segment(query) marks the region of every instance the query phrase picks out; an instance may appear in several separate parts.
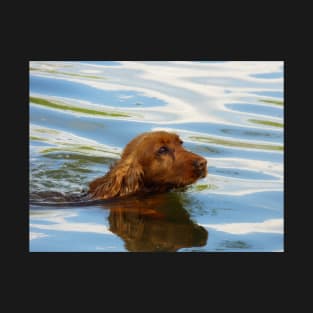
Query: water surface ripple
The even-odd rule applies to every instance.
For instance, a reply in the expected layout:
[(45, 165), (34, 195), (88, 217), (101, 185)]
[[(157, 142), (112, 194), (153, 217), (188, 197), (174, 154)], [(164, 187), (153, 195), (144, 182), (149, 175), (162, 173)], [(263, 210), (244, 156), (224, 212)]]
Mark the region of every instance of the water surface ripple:
[[(30, 143), (30, 195), (46, 192), (79, 193), (85, 189), (91, 180), (104, 174), (113, 162), (118, 159), (123, 148), (132, 138), (145, 131), (164, 130), (178, 133), (183, 140), (186, 148), (205, 157), (208, 162), (208, 176), (183, 191), (174, 191), (164, 195), (152, 195), (143, 199), (119, 200), (113, 203), (66, 207), (58, 206), (30, 205), (30, 251), (88, 251), (103, 252), (128, 251), (227, 252), (284, 251), (284, 216), (283, 191), (284, 135), (283, 62), (253, 62), (249, 61), (203, 62), (72, 61), (31, 61), (29, 67)], [(165, 218), (157, 220), (147, 217), (143, 210), (154, 210), (154, 202), (162, 203), (158, 209)], [(119, 212), (121, 207), (126, 208), (124, 213)]]

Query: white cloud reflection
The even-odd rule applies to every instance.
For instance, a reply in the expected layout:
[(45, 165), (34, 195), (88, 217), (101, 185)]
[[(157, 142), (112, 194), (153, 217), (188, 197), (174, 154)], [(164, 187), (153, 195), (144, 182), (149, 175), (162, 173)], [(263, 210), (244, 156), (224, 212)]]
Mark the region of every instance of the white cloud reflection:
[(77, 232), (97, 233), (98, 234), (112, 234), (106, 227), (104, 224), (88, 223), (81, 223), (75, 222), (71, 223), (69, 222), (65, 222), (61, 224), (36, 224), (32, 223), (31, 222), (30, 227), (39, 229), (44, 230), (64, 231)]
[(218, 224), (202, 224), (202, 226), (207, 228), (210, 229), (210, 228), (219, 231), (221, 231), (233, 234), (243, 234), (259, 232), (266, 233), (274, 233), (283, 234), (283, 219), (270, 219), (263, 222), (257, 223), (240, 223)]
[[(173, 115), (171, 123), (178, 122), (213, 122), (227, 124), (238, 124), (242, 122), (237, 116), (244, 114), (239, 112), (235, 114), (225, 109), (224, 105), (231, 102), (242, 101), (244, 96), (249, 97), (251, 92), (274, 91), (283, 91), (283, 78), (267, 78), (255, 77), (255, 75), (281, 72), (283, 62), (259, 62), (241, 61), (212, 63), (188, 62), (151, 62), (120, 61), (118, 66), (94, 65), (75, 62), (71, 62), (72, 66), (77, 66), (82, 71), (90, 71), (95, 68), (103, 69), (103, 80), (95, 80), (75, 77), (59, 77), (54, 72), (53, 79), (62, 79), (87, 85), (94, 88), (104, 90), (137, 92), (147, 97), (156, 98), (166, 103), (166, 106), (134, 108), (137, 112), (147, 113), (145, 119), (158, 122), (160, 116)], [(45, 64), (32, 62), (31, 66), (44, 68)], [(32, 75), (50, 75), (46, 73), (33, 72)], [(52, 63), (46, 62), (48, 67)]]
[(48, 235), (43, 233), (35, 232), (30, 232), (30, 235), (29, 236), (30, 240), (37, 239), (44, 237), (48, 237)]
[[(30, 219), (30, 227), (33, 229), (47, 230), (58, 231), (81, 232), (89, 233), (106, 234), (112, 234), (107, 228), (105, 224), (101, 224), (88, 222), (83, 222), (85, 223), (75, 221), (73, 222), (68, 221), (69, 218), (79, 217), (79, 212), (70, 211), (62, 210), (48, 210), (40, 212), (39, 214), (31, 214)], [(39, 233), (35, 233), (35, 236)]]

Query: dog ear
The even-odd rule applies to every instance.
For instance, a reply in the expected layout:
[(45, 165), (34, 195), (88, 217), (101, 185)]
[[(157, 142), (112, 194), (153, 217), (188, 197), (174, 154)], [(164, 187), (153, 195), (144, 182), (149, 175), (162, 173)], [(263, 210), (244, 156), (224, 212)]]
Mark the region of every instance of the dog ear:
[(97, 179), (90, 183), (89, 188), (89, 192), (93, 198), (104, 199), (131, 194), (141, 189), (143, 185), (142, 179), (143, 175), (143, 170), (139, 163), (129, 158), (125, 160), (121, 160), (104, 176)]

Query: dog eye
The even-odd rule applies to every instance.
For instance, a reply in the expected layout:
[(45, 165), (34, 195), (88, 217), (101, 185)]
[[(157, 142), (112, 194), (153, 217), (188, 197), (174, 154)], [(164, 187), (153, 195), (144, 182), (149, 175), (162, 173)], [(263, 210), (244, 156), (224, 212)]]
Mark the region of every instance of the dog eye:
[(181, 145), (184, 143), (181, 139), (180, 142)]
[(167, 147), (166, 146), (162, 146), (158, 151), (159, 154), (163, 154), (169, 151)]

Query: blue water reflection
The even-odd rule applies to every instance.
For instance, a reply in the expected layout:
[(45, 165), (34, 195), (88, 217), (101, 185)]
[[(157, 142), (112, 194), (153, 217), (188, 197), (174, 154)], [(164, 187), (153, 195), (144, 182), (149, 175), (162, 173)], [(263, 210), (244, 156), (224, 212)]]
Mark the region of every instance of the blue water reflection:
[(132, 91), (117, 91), (98, 89), (82, 83), (71, 81), (67, 79), (54, 78), (50, 78), (39, 76), (30, 75), (29, 85), (30, 83), (30, 92), (52, 96), (65, 97), (87, 101), (94, 103), (112, 106), (114, 107), (151, 106), (159, 106), (165, 103), (156, 98), (151, 98), (144, 96)]
[(260, 78), (267, 78), (272, 79), (279, 78), (283, 78), (283, 73), (281, 72), (274, 72), (272, 73), (268, 73), (254, 74), (250, 75), (253, 77)]
[(262, 96), (277, 97), (275, 98), (283, 99), (283, 91), (270, 91), (264, 90), (266, 91), (255, 91), (254, 94)]
[(270, 117), (281, 118), (283, 118), (283, 109), (280, 107), (276, 107), (268, 105), (262, 104), (232, 103), (230, 104), (226, 104), (225, 106), (235, 111), (243, 112), (248, 113), (252, 113), (258, 115), (266, 115)]

